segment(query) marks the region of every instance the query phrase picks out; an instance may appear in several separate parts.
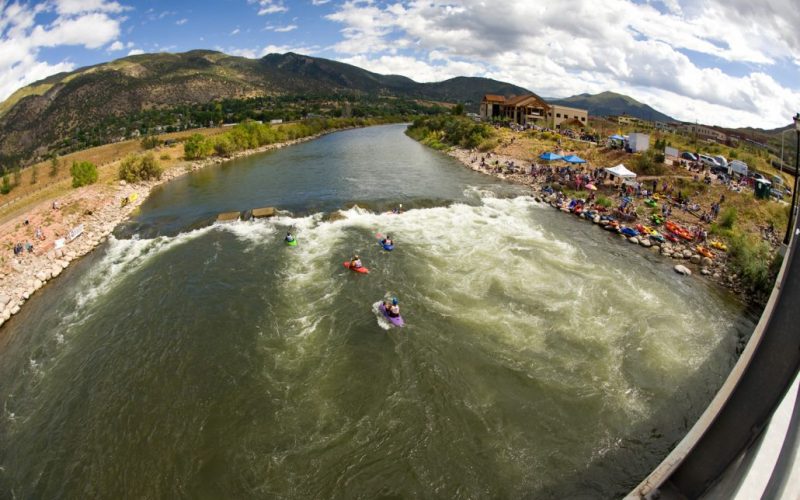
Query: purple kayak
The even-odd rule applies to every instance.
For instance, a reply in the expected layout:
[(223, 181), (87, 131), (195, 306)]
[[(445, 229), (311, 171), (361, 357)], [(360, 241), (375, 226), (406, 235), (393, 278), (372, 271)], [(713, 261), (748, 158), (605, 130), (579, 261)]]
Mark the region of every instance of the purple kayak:
[(379, 310), (384, 316), (390, 322), (395, 326), (400, 327), (404, 326), (404, 321), (402, 316), (393, 317), (389, 315), (387, 311), (383, 302), (381, 302), (379, 306)]

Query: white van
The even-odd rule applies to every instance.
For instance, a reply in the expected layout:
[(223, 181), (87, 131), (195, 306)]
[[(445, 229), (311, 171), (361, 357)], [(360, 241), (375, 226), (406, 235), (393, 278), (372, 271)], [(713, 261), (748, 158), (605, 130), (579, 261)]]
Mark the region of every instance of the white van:
[(732, 160), (729, 165), (731, 173), (734, 174), (734, 173), (745, 177), (748, 175), (748, 165), (744, 162), (740, 160)]
[(720, 155), (717, 155), (713, 157), (717, 162), (720, 166), (727, 167), (729, 163), (725, 157)]

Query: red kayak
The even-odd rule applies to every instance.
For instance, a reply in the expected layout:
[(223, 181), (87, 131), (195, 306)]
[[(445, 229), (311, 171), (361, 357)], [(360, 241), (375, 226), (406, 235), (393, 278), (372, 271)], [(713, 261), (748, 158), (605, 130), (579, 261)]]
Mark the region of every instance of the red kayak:
[(365, 274), (369, 273), (369, 270), (365, 267), (363, 266), (359, 268), (351, 267), (351, 261), (347, 261), (343, 263), (344, 267), (345, 267), (359, 273), (363, 273)]

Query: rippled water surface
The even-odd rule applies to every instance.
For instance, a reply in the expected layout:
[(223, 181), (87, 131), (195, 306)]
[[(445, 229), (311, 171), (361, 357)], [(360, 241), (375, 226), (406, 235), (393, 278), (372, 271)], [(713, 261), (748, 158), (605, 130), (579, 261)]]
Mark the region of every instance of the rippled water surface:
[[(633, 487), (687, 431), (732, 368), (737, 340), (753, 328), (738, 304), (700, 280), (677, 277), (665, 262), (590, 225), (536, 203), (521, 189), (475, 173), (405, 137), (401, 125), (335, 133), (316, 141), (208, 169), (173, 182), (154, 193), (137, 219), (32, 299), (0, 333), (0, 497), (33, 498), (426, 498), (615, 497)], [(208, 226), (217, 212), (273, 205), (292, 212), (267, 220)], [(398, 296), (407, 327), (387, 329), (371, 306), (386, 295)], [(341, 265), (357, 251), (371, 274), (358, 276)], [(376, 234), (391, 233), (398, 245), (391, 254), (378, 246)], [(299, 246), (287, 248), (281, 238), (289, 227), (298, 235)], [(380, 213), (401, 201), (408, 210), (400, 215)]]

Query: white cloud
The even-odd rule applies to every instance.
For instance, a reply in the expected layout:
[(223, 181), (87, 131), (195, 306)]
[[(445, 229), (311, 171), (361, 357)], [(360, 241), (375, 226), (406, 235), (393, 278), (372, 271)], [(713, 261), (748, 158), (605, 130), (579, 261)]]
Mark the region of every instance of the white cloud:
[(232, 36), (236, 35), (240, 33), (240, 29), (239, 28), (235, 28), (234, 30), (230, 32), (229, 36)]
[(258, 15), (265, 15), (278, 13), (283, 12), (287, 12), (289, 9), (285, 6), (281, 0), (248, 0), (248, 3), (253, 4), (258, 4), (259, 8)]
[(293, 24), (292, 24), (284, 26), (274, 27), (271, 29), (276, 32), (289, 32), (294, 30), (298, 28), (298, 26)]
[(130, 56), (143, 54), (145, 53), (144, 50), (140, 49), (136, 48), (138, 49), (133, 49), (129, 51), (127, 55)]
[(60, 15), (70, 15), (91, 12), (97, 12), (120, 13), (131, 8), (121, 6), (118, 2), (109, 2), (105, 0), (55, 0), (56, 10)]
[(57, 0), (31, 4), (0, 0), (0, 101), (5, 99), (18, 88), (56, 73), (74, 69), (74, 63), (67, 61), (50, 63), (39, 60), (39, 52), (42, 47), (82, 46), (88, 49), (95, 49), (107, 46), (110, 51), (123, 50), (122, 43), (117, 40), (120, 34), (121, 14), (130, 9), (114, 1), (100, 0)]
[(119, 22), (102, 13), (91, 13), (75, 18), (66, 19), (58, 18), (48, 30), (40, 25), (35, 27), (31, 34), (31, 40), (35, 46), (46, 47), (52, 47), (62, 45), (82, 45), (89, 49), (97, 48), (116, 38), (119, 34)]
[(188, 20), (187, 18), (182, 18), (175, 22), (175, 24), (180, 26), (185, 24), (189, 21)]
[(380, 4), (369, 0), (347, 0), (326, 18), (341, 25), (341, 39), (330, 48), (342, 55), (340, 59), (379, 72), (401, 73), (420, 81), (432, 81), (461, 74), (494, 78), (526, 87), (542, 95), (561, 97), (577, 93), (615, 90), (640, 98), (649, 104), (682, 119), (732, 126), (778, 126), (787, 123), (792, 110), (800, 109), (800, 90), (797, 85), (781, 84), (768, 74), (770, 67), (778, 63), (800, 65), (800, 31), (791, 28), (800, 25), (800, 11), (791, 0), (752, 3), (748, 0), (731, 0), (736, 8), (721, 0), (688, 5), (677, 0), (663, 0), (661, 12), (648, 2), (634, 3), (628, 0), (606, 0), (600, 9), (594, 0), (561, 0), (556, 7), (549, 3), (520, 0), (503, 4), (503, 9), (483, 0), (413, 0), (401, 3)]
[(330, 0), (312, 0), (312, 5), (316, 6), (323, 5), (329, 3)]

